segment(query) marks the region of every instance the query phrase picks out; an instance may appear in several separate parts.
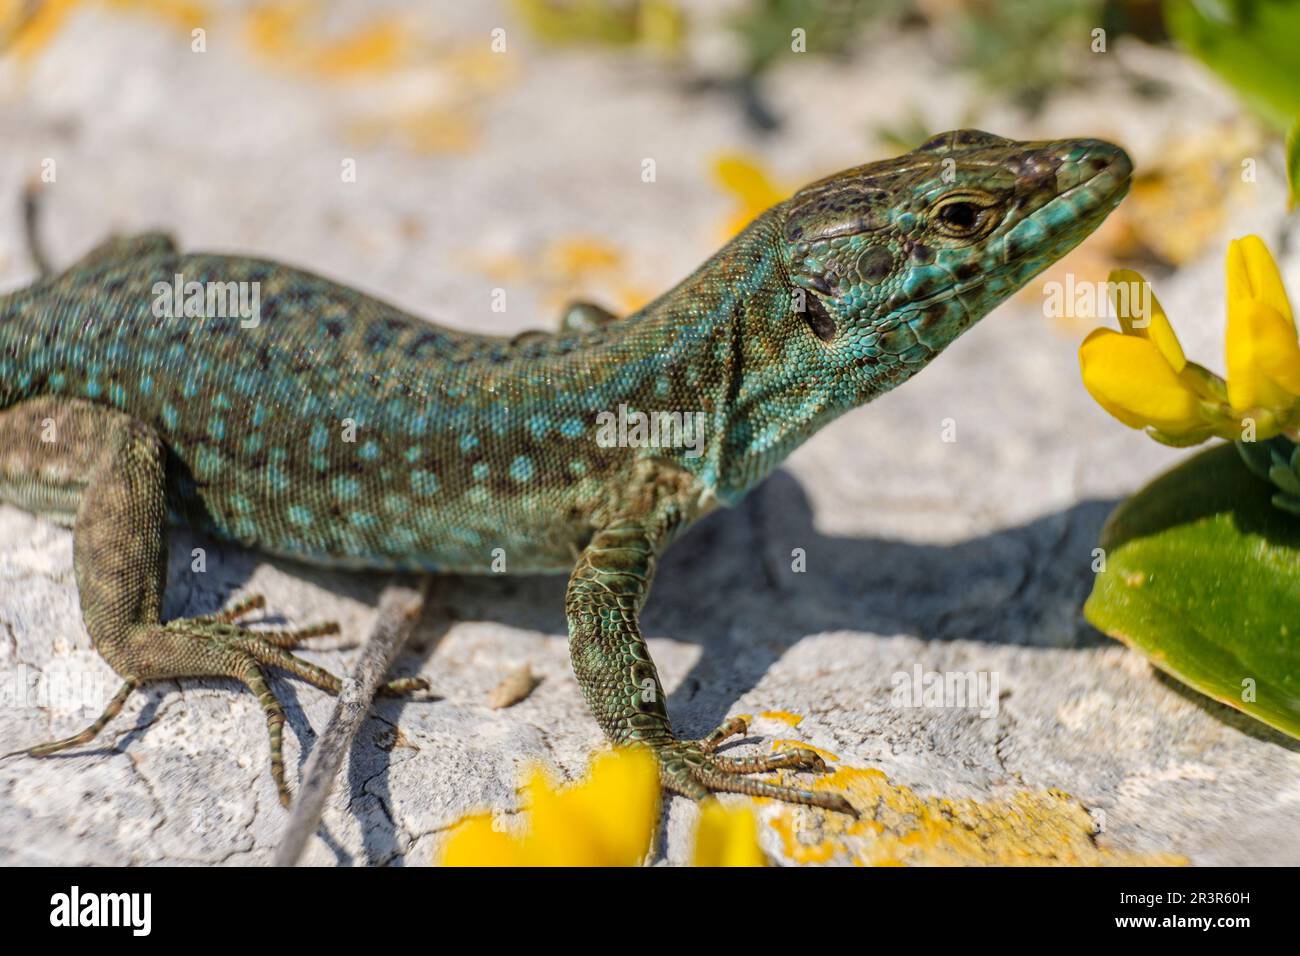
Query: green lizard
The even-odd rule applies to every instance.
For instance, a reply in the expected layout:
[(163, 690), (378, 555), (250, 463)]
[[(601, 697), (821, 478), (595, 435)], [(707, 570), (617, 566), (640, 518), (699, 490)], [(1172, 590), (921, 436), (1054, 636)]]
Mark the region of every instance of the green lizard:
[[(572, 664), (589, 708), (612, 741), (652, 748), (667, 789), (694, 798), (726, 790), (854, 812), (842, 797), (767, 783), (748, 775), (778, 768), (825, 769), (811, 749), (741, 759), (717, 753), (720, 742), (746, 728), (735, 718), (702, 740), (681, 740), (672, 731), (662, 686), (637, 623), (660, 554), (688, 525), (719, 504), (733, 504), (821, 426), (913, 376), (990, 309), (1090, 234), (1127, 192), (1132, 165), (1122, 149), (1096, 140), (1020, 142), (968, 129), (939, 135), (911, 153), (821, 179), (767, 211), (675, 288), (621, 320), (590, 306), (570, 312), (560, 333), (501, 338), (442, 329), (342, 285), (288, 266), (242, 257), (181, 253), (160, 233), (109, 240), (64, 272), (0, 298), (0, 499), (74, 525), (74, 568), (85, 624), (96, 647), (125, 683), (99, 718), (81, 734), (22, 751), (41, 756), (93, 739), (143, 681), (203, 675), (240, 679), (260, 698), (269, 725), (273, 782), (288, 803), (281, 752), (282, 708), (265, 681), (264, 667), (280, 668), (334, 694), (340, 680), (290, 652), (302, 637), (332, 630), (258, 631), (237, 623), (260, 598), (205, 617), (161, 621), (168, 520), (265, 552), (333, 566), (476, 573), (504, 554), (513, 573), (571, 571), (566, 600)], [(233, 282), (256, 292), (257, 314), (232, 315), (207, 293)], [(199, 289), (202, 308), (177, 312), (171, 289)], [(408, 678), (386, 686), (393, 693), (424, 685)], [(602, 429), (615, 414), (632, 429)]]

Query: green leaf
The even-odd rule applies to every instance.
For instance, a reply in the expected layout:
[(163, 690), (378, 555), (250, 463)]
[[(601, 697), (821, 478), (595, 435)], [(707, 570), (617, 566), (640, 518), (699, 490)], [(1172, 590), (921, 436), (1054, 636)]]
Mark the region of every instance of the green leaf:
[(1289, 465), (1274, 465), (1269, 469), (1268, 476), (1270, 480), (1277, 488), (1290, 495), (1300, 496), (1300, 478)]
[(1100, 630), (1138, 650), (1156, 666), (1187, 685), (1292, 736), (1300, 738), (1300, 521), (1271, 505), (1272, 487), (1251, 473), (1231, 444), (1209, 449), (1162, 476), (1119, 506), (1109, 519), (1101, 537), (1106, 562), (1083, 609), (1086, 618)]
[(1284, 134), (1300, 113), (1300, 4), (1290, 0), (1164, 0), (1164, 18), (1171, 35), (1237, 91), (1239, 97)]

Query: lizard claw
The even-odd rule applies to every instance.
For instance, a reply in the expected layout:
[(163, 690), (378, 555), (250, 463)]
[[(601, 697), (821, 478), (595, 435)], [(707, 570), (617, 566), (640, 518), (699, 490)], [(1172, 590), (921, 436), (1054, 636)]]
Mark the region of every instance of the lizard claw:
[[(331, 694), (339, 695), (343, 684), (337, 676), (290, 651), (306, 638), (339, 632), (334, 622), (287, 630), (254, 630), (237, 623), (253, 611), (263, 608), (266, 601), (256, 594), (213, 614), (135, 628), (129, 638), (131, 649), (141, 648), (161, 660), (157, 648), (170, 648), (175, 659), (149, 669), (142, 668), (128, 678), (97, 720), (79, 734), (4, 755), (42, 757), (92, 740), (119, 713), (131, 692), (145, 680), (176, 677), (218, 675), (239, 679), (257, 696), (267, 719), (271, 756), (271, 772), (281, 803), (288, 807), (291, 798), (285, 779), (281, 743), (284, 712), (280, 702), (265, 680), (264, 665), (283, 670)], [(395, 696), (429, 688), (428, 680), (418, 677), (390, 679), (378, 689), (381, 694)]]
[(697, 800), (705, 798), (712, 792), (730, 792), (768, 798), (845, 813), (857, 819), (859, 813), (842, 795), (827, 791), (813, 791), (755, 780), (746, 775), (784, 769), (825, 772), (827, 768), (820, 755), (808, 748), (795, 747), (764, 756), (748, 757), (729, 757), (716, 754), (717, 745), (730, 737), (747, 732), (747, 725), (742, 718), (733, 718), (699, 741), (672, 740), (651, 746), (660, 762), (661, 782), (671, 791)]

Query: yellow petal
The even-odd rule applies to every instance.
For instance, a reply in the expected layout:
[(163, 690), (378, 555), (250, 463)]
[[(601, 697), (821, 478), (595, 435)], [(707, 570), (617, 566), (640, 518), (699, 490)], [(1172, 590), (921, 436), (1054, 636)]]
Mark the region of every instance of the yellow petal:
[(724, 226), (723, 235), (728, 238), (740, 232), (754, 219), (768, 208), (783, 200), (790, 193), (773, 182), (756, 161), (739, 154), (724, 154), (715, 159), (713, 165), (714, 179), (725, 189), (739, 199), (739, 206)]
[(786, 194), (775, 185), (757, 162), (739, 154), (724, 154), (714, 160), (714, 177), (725, 189), (744, 202), (746, 208), (760, 211), (783, 200)]
[(657, 826), (659, 802), (658, 763), (646, 748), (626, 748), (596, 756), (585, 781), (560, 789), (546, 770), (538, 765), (530, 770), (525, 786), (527, 805), (527, 830), (517, 836), (494, 831), (490, 815), (469, 816), (444, 846), (441, 863), (454, 866), (634, 866), (647, 856)]
[(450, 835), (443, 849), (440, 862), (443, 866), (462, 867), (521, 866), (524, 859), (521, 842), (508, 834), (494, 830), (491, 813), (468, 817), (457, 830)]
[(1227, 259), (1227, 290), (1229, 315), (1251, 302), (1260, 302), (1280, 314), (1295, 335), (1294, 318), (1278, 268), (1266, 245), (1258, 236), (1250, 235), (1230, 243)]
[(530, 833), (525, 847), (530, 866), (635, 866), (646, 856), (657, 825), (659, 792), (656, 758), (643, 748), (627, 748), (595, 757), (587, 781), (557, 792), (541, 772), (535, 772), (530, 785)]
[(597, 755), (593, 760), (588, 782), (564, 795), (572, 802), (574, 812), (584, 819), (598, 841), (607, 866), (636, 866), (647, 855), (658, 823), (660, 793), (657, 760), (645, 747), (628, 747)]
[(1227, 390), (1230, 404), (1238, 412), (1257, 407), (1279, 410), (1290, 408), (1300, 394), (1300, 348), (1293, 325), (1281, 314), (1262, 301), (1246, 302), (1229, 312), (1226, 341)]
[(1143, 337), (1153, 342), (1175, 372), (1181, 372), (1186, 364), (1185, 355), (1164, 310), (1145, 278), (1134, 270), (1116, 269), (1108, 276), (1108, 292), (1125, 334)]
[(558, 791), (546, 773), (535, 767), (526, 786), (528, 805), (528, 834), (524, 844), (525, 866), (608, 866), (598, 837), (576, 807), (570, 792)]
[(1130, 427), (1141, 428), (1151, 425), (1171, 435), (1183, 434), (1203, 425), (1197, 394), (1171, 367), (1155, 344), (1143, 337), (1129, 336), (1106, 329), (1098, 329), (1089, 335), (1080, 346), (1079, 354), (1083, 383), (1090, 394), (1105, 410)]
[(692, 865), (699, 867), (756, 867), (766, 865), (766, 858), (759, 845), (757, 837), (757, 825), (752, 811), (746, 807), (727, 809), (713, 799), (702, 803), (699, 823), (697, 827)]

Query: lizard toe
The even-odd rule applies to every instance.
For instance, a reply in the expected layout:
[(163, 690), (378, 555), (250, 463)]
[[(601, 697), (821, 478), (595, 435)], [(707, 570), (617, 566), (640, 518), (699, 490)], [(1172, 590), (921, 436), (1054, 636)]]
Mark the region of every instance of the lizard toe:
[(653, 748), (659, 760), (661, 781), (668, 790), (698, 800), (713, 792), (731, 792), (831, 810), (858, 817), (857, 810), (841, 795), (833, 792), (808, 790), (759, 780), (747, 775), (782, 769), (824, 771), (826, 767), (821, 757), (807, 748), (793, 748), (765, 756), (749, 758), (733, 758), (715, 754), (710, 747), (711, 736), (701, 741), (673, 741), (660, 744)]

